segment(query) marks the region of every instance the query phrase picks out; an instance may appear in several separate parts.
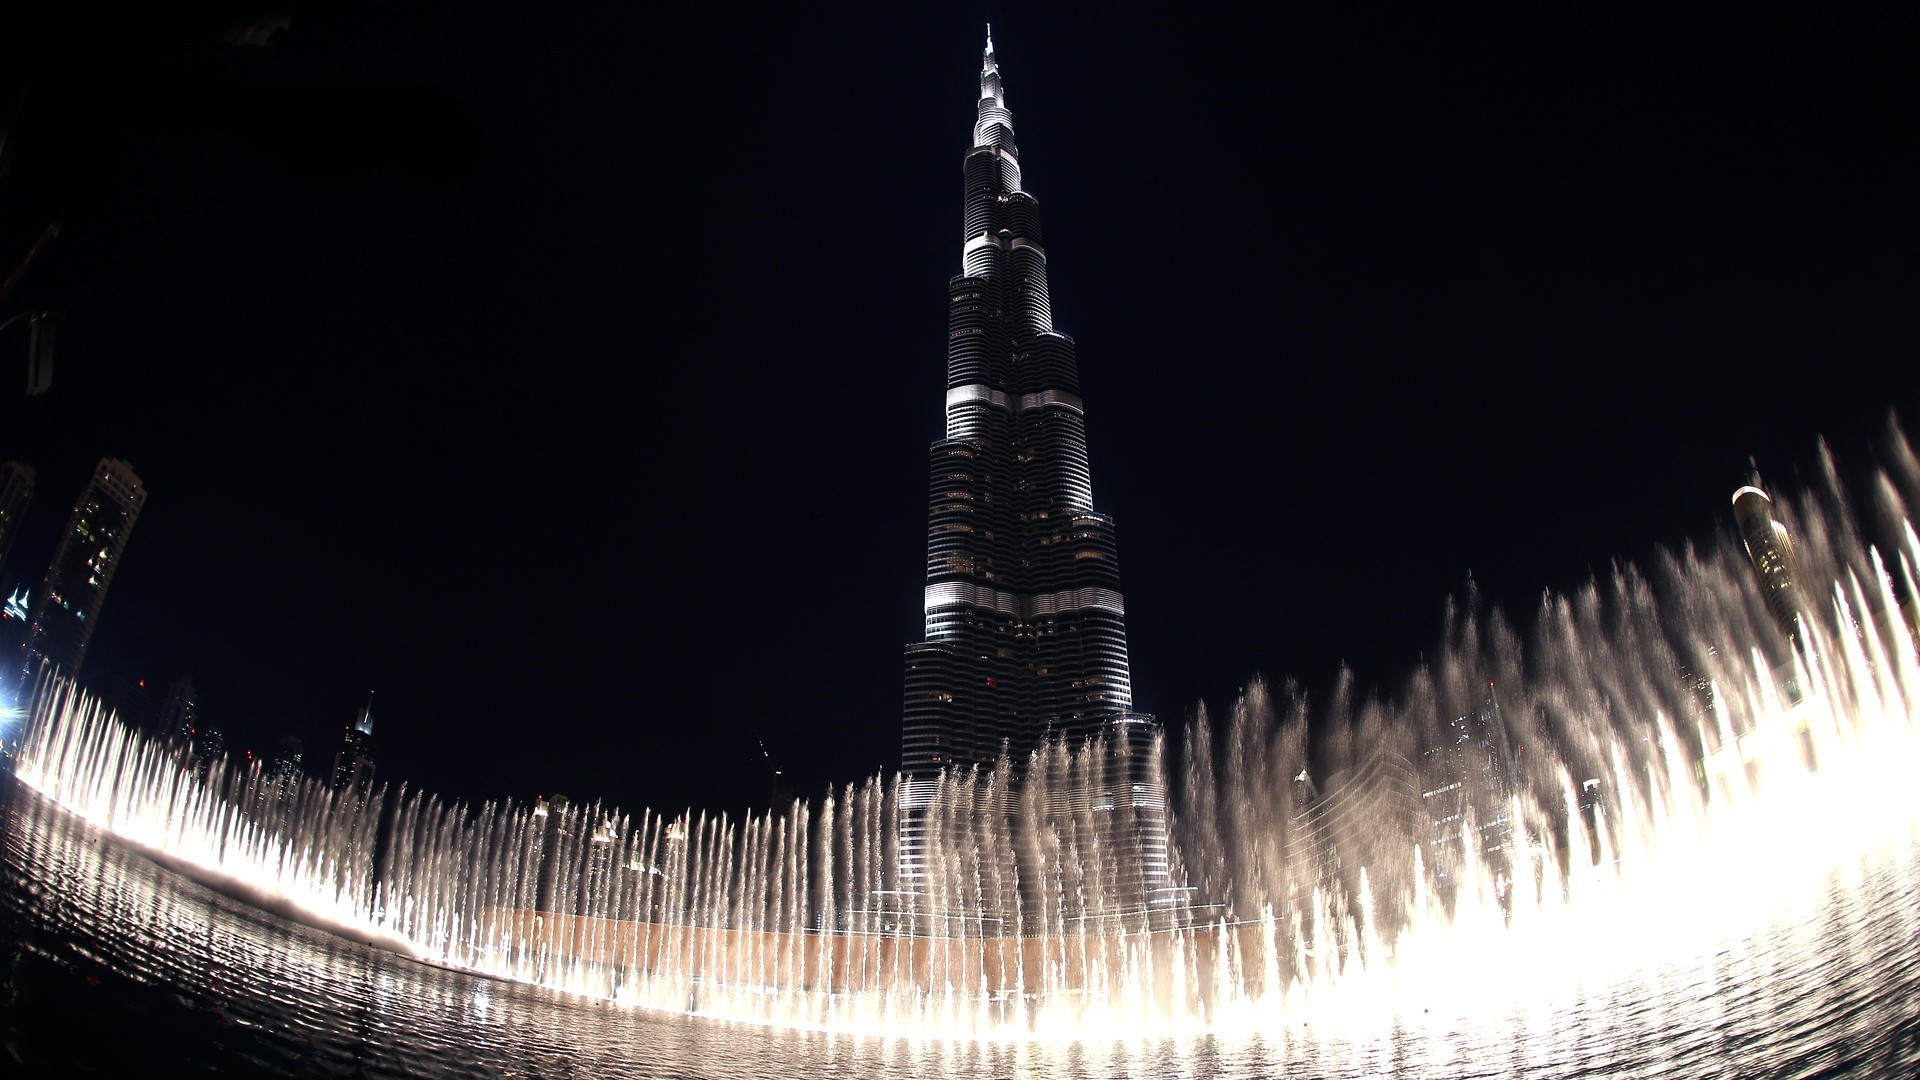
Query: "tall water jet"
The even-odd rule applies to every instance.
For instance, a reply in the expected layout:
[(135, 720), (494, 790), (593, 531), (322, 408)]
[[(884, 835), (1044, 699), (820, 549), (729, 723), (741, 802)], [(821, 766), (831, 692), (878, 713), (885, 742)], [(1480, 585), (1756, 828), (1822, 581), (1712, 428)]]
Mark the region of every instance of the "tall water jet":
[[(1914, 711), (1920, 692), (1913, 600), (1920, 546), (1902, 517), (1893, 550), (1836, 548), (1866, 533), (1834, 484), (1771, 505), (1793, 523), (1796, 593), (1828, 602), (1795, 604), (1788, 624), (1755, 581), (1752, 530), (1657, 555), (1648, 571), (1623, 562), (1570, 595), (1545, 595), (1524, 632), (1469, 591), (1447, 610), (1441, 649), (1393, 695), (1361, 692), (1346, 675), (1326, 703), (1310, 702), (1297, 684), (1253, 682), (1219, 725), (1199, 713), (1185, 734), (1171, 848), (1179, 902), (1156, 914), (1118, 902), (1127, 828), (1115, 776), (1166, 776), (1166, 746), (1119, 774), (1103, 741), (1049, 744), (1023, 762), (947, 771), (914, 807), (924, 826), (919, 880), (905, 888), (900, 864), (901, 782), (879, 775), (764, 814), (631, 813), (597, 803), (463, 804), (387, 785), (358, 798), (309, 780), (291, 784), (229, 759), (202, 774), (179, 749), (138, 734), (63, 683), (39, 699), (13, 765), (19, 778), (49, 800), (185, 872), (297, 917), (431, 962), (653, 1009), (797, 1027), (962, 1038), (1091, 1038), (1293, 1030), (1302, 1022), (1362, 1033), (1409, 1015), (1562, 1001), (1814, 916), (1822, 877), (1912, 839), (1919, 812), (1900, 794), (1920, 763)], [(1918, 486), (1901, 440), (1869, 493), (1882, 519), (1911, 502)]]

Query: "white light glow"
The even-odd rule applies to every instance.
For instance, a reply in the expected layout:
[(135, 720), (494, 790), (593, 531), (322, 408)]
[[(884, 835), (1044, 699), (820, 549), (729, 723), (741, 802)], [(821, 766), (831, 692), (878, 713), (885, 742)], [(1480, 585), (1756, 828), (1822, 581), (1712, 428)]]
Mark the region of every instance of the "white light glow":
[[(53, 801), (187, 873), (303, 919), (432, 962), (650, 1008), (786, 1026), (940, 1039), (1123, 1041), (1201, 1035), (1372, 1040), (1399, 1029), (1441, 1032), (1548, 1022), (1557, 1011), (1783, 930), (1822, 923), (1834, 880), (1912, 846), (1920, 820), (1910, 783), (1920, 770), (1920, 660), (1912, 621), (1879, 554), (1845, 547), (1860, 530), (1811, 502), (1797, 510), (1811, 580), (1827, 580), (1830, 605), (1785, 666), (1768, 659), (1785, 641), (1750, 599), (1757, 582), (1738, 545), (1673, 559), (1667, 608), (1632, 567), (1574, 597), (1546, 597), (1531, 638), (1471, 619), (1456, 628), (1416, 703), (1328, 717), (1377, 745), (1459, 713), (1448, 693), (1481, 695), (1497, 673), (1503, 708), (1551, 716), (1562, 743), (1543, 750), (1540, 731), (1517, 740), (1524, 774), (1486, 820), (1512, 823), (1499, 845), (1486, 842), (1471, 809), (1439, 837), (1364, 818), (1329, 842), (1343, 858), (1330, 870), (1298, 845), (1294, 785), (1306, 779), (1303, 727), (1253, 686), (1220, 731), (1232, 753), (1212, 754), (1210, 727), (1196, 725), (1188, 760), (1223, 763), (1187, 776), (1186, 830), (1155, 859), (1188, 875), (1149, 903), (1166, 921), (1100, 904), (1118, 891), (1096, 825), (1122, 808), (1097, 750), (1051, 750), (1017, 787), (991, 771), (892, 785), (879, 776), (770, 815), (621, 813), (602, 806), (471, 807), (379, 790), (365, 803), (311, 782), (273, 799), (258, 768), (226, 762), (203, 779), (178, 752), (146, 739), (64, 685), (40, 703), (15, 761), (18, 777)], [(1673, 655), (1717, 657), (1705, 698), (1677, 699)], [(1037, 848), (1051, 877), (1012, 887), (1019, 852)], [(1920, 544), (1907, 526), (1897, 572), (1909, 597)], [(1088, 589), (1030, 602), (1120, 603)], [(896, 855), (909, 831), (919, 860), (909, 880)], [(1355, 805), (1331, 772), (1322, 806)], [(1156, 744), (1149, 787), (1172, 789)]]

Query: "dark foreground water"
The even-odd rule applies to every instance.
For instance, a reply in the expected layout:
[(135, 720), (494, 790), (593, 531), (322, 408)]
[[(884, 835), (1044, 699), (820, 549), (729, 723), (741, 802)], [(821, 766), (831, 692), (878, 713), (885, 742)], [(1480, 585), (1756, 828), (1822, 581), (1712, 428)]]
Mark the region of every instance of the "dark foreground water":
[(1447, 1022), (1412, 1016), (1338, 1032), (1269, 1025), (1261, 1036), (1147, 1042), (972, 1044), (772, 1030), (640, 1011), (426, 966), (271, 915), (181, 877), (0, 776), (0, 1072), (90, 1072), (109, 1077), (166, 1075), (771, 1077), (1430, 1076), (1622, 1077), (1920, 1075), (1920, 911), (1912, 834), (1824, 881), (1806, 915), (1601, 987), (1581, 986), (1552, 1000), (1514, 1000), (1463, 977), (1461, 993), (1486, 996), (1483, 1009), (1440, 1008)]

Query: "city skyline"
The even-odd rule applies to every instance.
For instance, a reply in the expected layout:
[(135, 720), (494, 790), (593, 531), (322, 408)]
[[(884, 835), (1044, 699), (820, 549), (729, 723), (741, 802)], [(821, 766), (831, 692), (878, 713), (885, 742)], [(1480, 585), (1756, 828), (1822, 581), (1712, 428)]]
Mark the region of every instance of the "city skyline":
[[(154, 492), (93, 648), (96, 663), (192, 677), (235, 748), (297, 735), (324, 760), (356, 702), (381, 692), (382, 773), (470, 799), (558, 790), (633, 806), (732, 806), (764, 797), (768, 752), (799, 795), (898, 764), (901, 647), (923, 622), (925, 457), (935, 421), (955, 182), (953, 145), (981, 28), (976, 18), (807, 12), (736, 29), (638, 16), (588, 37), (479, 12), (424, 25), (393, 11), (301, 12), (273, 45), (207, 62), (230, 87), (320, 86), (309, 106), (221, 124), (141, 115), (108, 139), (101, 185), (8, 301), (66, 311), (50, 393), (0, 401), (1, 454), (36, 468), (39, 494), (12, 563), (58, 528), (59, 506), (102, 454), (128, 459)], [(1522, 619), (1541, 588), (1572, 589), (1608, 562), (1730, 526), (1725, 502), (1754, 454), (1772, 489), (1811, 467), (1818, 433), (1855, 464), (1891, 406), (1913, 412), (1912, 202), (1893, 181), (1913, 161), (1912, 76), (1892, 59), (1897, 29), (1830, 22), (1732, 27), (1639, 15), (1608, 24), (1534, 13), (1494, 28), (1436, 14), (1302, 16), (1268, 40), (1191, 15), (1087, 24), (1041, 12), (994, 19), (1060, 268), (1051, 301), (1088, 355), (1089, 439), (1099, 501), (1125, 536), (1134, 699), (1176, 729), (1198, 699), (1219, 711), (1254, 673), (1324, 686), (1343, 657), (1388, 692), (1439, 636), (1441, 605), (1467, 578)], [(21, 173), (0, 185), (9, 270), (37, 232)], [(3, 337), (0, 364), (24, 364), (25, 339)], [(860, 527), (809, 536), (850, 506)], [(423, 114), (436, 137), (392, 142)]]

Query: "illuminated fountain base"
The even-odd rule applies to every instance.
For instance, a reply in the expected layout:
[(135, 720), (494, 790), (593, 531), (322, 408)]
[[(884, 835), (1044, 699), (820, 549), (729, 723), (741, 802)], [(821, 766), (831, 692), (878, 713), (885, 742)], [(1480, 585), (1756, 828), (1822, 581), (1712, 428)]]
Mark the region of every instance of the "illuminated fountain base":
[[(1908, 792), (1920, 768), (1920, 658), (1904, 604), (1920, 549), (1904, 525), (1894, 567), (1862, 546), (1834, 491), (1789, 506), (1809, 574), (1831, 584), (1826, 607), (1787, 662), (1737, 543), (1663, 555), (1649, 576), (1629, 566), (1573, 596), (1546, 598), (1527, 636), (1467, 602), (1448, 618), (1446, 645), (1393, 702), (1341, 693), (1314, 709), (1255, 684), (1218, 729), (1202, 715), (1188, 732), (1172, 850), (1191, 897), (1170, 919), (1102, 907), (1099, 810), (1072, 821), (1034, 807), (1105, 805), (1074, 788), (1096, 775), (1097, 746), (1027, 767), (1028, 784), (1052, 784), (1010, 815), (994, 774), (952, 778), (930, 808), (927, 884), (904, 891), (897, 865), (898, 786), (875, 779), (752, 818), (448, 804), (419, 793), (377, 792), (365, 806), (310, 782), (281, 790), (258, 773), (222, 765), (201, 779), (178, 752), (146, 740), (65, 690), (44, 700), (14, 763), (19, 779), (65, 810), (219, 886), (429, 963), (643, 1008), (797, 1029), (1012, 1043), (1227, 1038), (1300, 1052), (1301, 1031), (1354, 1046), (1418, 1032), (1428, 1066), (1504, 1033), (1686, 994), (1740, 1031), (1748, 997), (1819, 1002), (1834, 951), (1889, 988), (1882, 1009), (1920, 1002), (1910, 957), (1852, 939), (1879, 918), (1916, 924), (1912, 863), (1920, 805)], [(1504, 799), (1442, 830), (1389, 799), (1345, 798), (1366, 811), (1321, 818), (1300, 796), (1308, 726), (1342, 735), (1324, 754), (1373, 786), (1398, 782), (1378, 761), (1418, 761), (1445, 719), (1476, 707), (1494, 682), (1516, 745)], [(1705, 1035), (1671, 1057), (1696, 1063), (1746, 1052)], [(1882, 518), (1904, 521), (1905, 473), (1880, 484)], [(1541, 1030), (1531, 1036), (1548, 1061), (1574, 1051)], [(1505, 822), (1496, 845), (1475, 814)], [(1043, 867), (1045, 889), (1019, 878)]]

